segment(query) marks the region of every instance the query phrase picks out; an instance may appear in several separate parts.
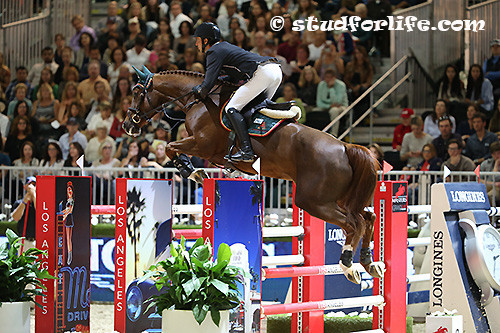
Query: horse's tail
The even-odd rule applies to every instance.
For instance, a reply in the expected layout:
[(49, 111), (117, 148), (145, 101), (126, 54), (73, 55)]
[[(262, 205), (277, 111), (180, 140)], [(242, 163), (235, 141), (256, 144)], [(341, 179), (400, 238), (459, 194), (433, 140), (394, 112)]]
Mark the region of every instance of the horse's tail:
[(362, 146), (353, 144), (346, 144), (346, 153), (353, 171), (352, 180), (348, 191), (342, 200), (344, 208), (349, 212), (356, 214), (361, 213), (366, 206), (369, 205), (372, 200), (377, 180), (377, 172), (379, 168), (379, 164), (375, 157), (371, 153), (368, 149)]

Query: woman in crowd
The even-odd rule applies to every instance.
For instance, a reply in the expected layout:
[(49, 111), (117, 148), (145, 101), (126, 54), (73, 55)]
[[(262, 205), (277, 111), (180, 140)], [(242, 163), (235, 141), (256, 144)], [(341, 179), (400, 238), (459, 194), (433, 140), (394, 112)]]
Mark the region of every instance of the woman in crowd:
[[(129, 145), (127, 154), (121, 161), (120, 167), (135, 168), (139, 168), (147, 162), (147, 158), (144, 156), (149, 152), (143, 152), (140, 147), (138, 140), (133, 140)], [(130, 172), (124, 173), (120, 171), (120, 176), (123, 176), (132, 178), (136, 178), (140, 175)]]
[[(475, 133), (475, 131), (472, 124), (472, 119), (473, 115), (477, 112), (479, 112), (479, 107), (475, 104), (469, 104), (467, 108), (467, 119), (462, 121), (458, 126), (456, 131), (462, 136), (462, 140), (466, 141), (471, 135)], [(490, 123), (490, 127), (491, 125), (493, 123)]]
[(49, 142), (44, 151), (43, 158), (40, 162), (40, 167), (46, 169), (42, 171), (42, 174), (47, 175), (58, 175), (59, 171), (63, 166), (64, 162), (62, 155), (62, 150), (57, 142)]
[(458, 71), (456, 67), (452, 65), (447, 65), (440, 81), (438, 92), (438, 99), (444, 100), (447, 104), (448, 112), (456, 118), (459, 122), (466, 119), (465, 93), (463, 84), (459, 77)]
[[(69, 68), (73, 68), (78, 71), (78, 69), (72, 62), (73, 55), (73, 51), (69, 46), (65, 46), (62, 51), (62, 56), (61, 60), (62, 62), (59, 66), (55, 74), (54, 75), (54, 81), (56, 84), (60, 84), (63, 80), (63, 74), (65, 69)], [(63, 90), (59, 90), (60, 93)]]
[(328, 40), (321, 53), (321, 55), (318, 60), (315, 61), (314, 67), (317, 72), (322, 79), (326, 71), (331, 68), (335, 70), (339, 78), (344, 74), (344, 63), (334, 44), (329, 41)]
[(177, 38), (175, 38), (173, 45), (173, 49), (177, 56), (177, 62), (182, 58), (182, 55), (187, 48), (191, 48), (195, 47), (196, 40), (193, 36), (194, 31), (191, 22), (185, 21), (180, 24), (179, 30), (181, 35)]
[(493, 87), (490, 81), (486, 78), (484, 78), (484, 73), (481, 65), (473, 64), (470, 68), (467, 83), (467, 88), (465, 96), (466, 97), (465, 102), (469, 104), (473, 103), (478, 106), (481, 112), (483, 112), (490, 120), (493, 115), (494, 104)]
[[(113, 173), (109, 171), (97, 171), (93, 173), (95, 177), (94, 180), (96, 201), (105, 204), (109, 204), (114, 193), (113, 182)], [(120, 161), (113, 157), (114, 144), (107, 140), (104, 140), (98, 148), (98, 157), (92, 164), (92, 168), (97, 169), (108, 169), (118, 167), (120, 166)]]
[(179, 62), (179, 69), (182, 70), (192, 71), (193, 69), (193, 65), (196, 61), (196, 56), (197, 52), (195, 48), (189, 48), (185, 50), (183, 57)]
[(105, 86), (103, 82), (101, 81), (96, 81), (94, 85), (94, 89), (97, 96), (96, 98), (92, 98), (90, 102), (88, 115), (87, 113), (85, 120), (89, 125), (90, 123), (92, 118), (100, 112), (98, 109), (100, 104), (104, 102), (108, 102), (109, 100), (109, 96), (106, 92)]
[(31, 127), (28, 117), (24, 116), (19, 116), (14, 119), (12, 123), (9, 136), (7, 138), (5, 145), (5, 152), (9, 154), (11, 161), (17, 160), (20, 156), (20, 150), (23, 143), (27, 141), (34, 142), (32, 134)]
[(285, 13), (283, 16), (283, 27), (281, 30), (274, 33), (274, 38), (278, 39), (278, 44), (280, 44), (288, 41), (290, 38), (293, 32), (292, 28), (293, 26), (293, 21), (290, 15), (291, 14)]
[[(79, 142), (71, 142), (70, 144), (68, 157), (65, 161), (63, 166), (66, 167), (78, 167), (77, 163), (76, 163), (79, 158), (83, 155), (84, 155), (84, 150)], [(77, 171), (68, 171), (68, 175), (71, 176), (76, 176), (80, 175), (80, 170), (75, 170)], [(84, 159), (84, 167), (88, 167), (90, 166), (89, 162)]]
[(158, 0), (148, 0), (146, 4), (142, 9), (142, 15), (144, 18), (146, 22), (156, 22), (155, 26), (156, 26), (161, 18), (165, 18), (166, 14), (164, 7), (160, 6), (158, 2)]
[(23, 83), (17, 83), (14, 89), (14, 92), (15, 98), (9, 103), (7, 111), (7, 116), (8, 116), (12, 119), (15, 107), (19, 101), (25, 101), (31, 109), (32, 103), (29, 99), (27, 95), (28, 95), (28, 87)]
[(127, 96), (132, 96), (131, 85), (131, 81), (127, 78), (119, 78), (117, 81), (113, 96), (112, 103), (112, 107), (113, 111), (119, 110), (122, 99)]
[(309, 60), (309, 50), (308, 46), (304, 44), (300, 44), (297, 48), (297, 56), (296, 60), (295, 60), (290, 63), (292, 70), (292, 74), (288, 81), (292, 83), (297, 86), (300, 76), (303, 70), (307, 66), (314, 66), (314, 62)]
[(60, 97), (59, 96), (59, 87), (54, 81), (54, 76), (50, 68), (46, 67), (41, 70), (40, 80), (37, 86), (33, 89), (32, 98), (33, 101), (36, 101), (38, 97), (38, 91), (41, 86), (42, 85), (46, 83), (47, 84), (52, 88), (53, 96), (56, 98)]
[(71, 109), (71, 105), (75, 102), (83, 105), (83, 100), (79, 97), (78, 90), (78, 83), (70, 81), (65, 86), (64, 90), (62, 94), (61, 101), (59, 106), (59, 110), (57, 112), (57, 118), (60, 123), (65, 125), (64, 118), (67, 122), (69, 112)]
[(59, 101), (55, 99), (51, 88), (48, 83), (44, 83), (39, 89), (37, 95), (37, 100), (34, 104), (32, 112), (32, 116), (38, 121), (39, 125), (39, 135), (53, 137), (54, 139), (58, 139), (57, 132), (52, 126), (51, 124), (56, 118), (56, 110), (59, 110)]
[(298, 85), (299, 89), (298, 93), (298, 97), (306, 104), (306, 107), (313, 107), (316, 103), (317, 89), (318, 85), (321, 80), (319, 76), (314, 67), (310, 66), (306, 66), (301, 73), (299, 78)]
[[(38, 130), (39, 126), (37, 120), (32, 117), (31, 114), (31, 110), (28, 104), (24, 101), (19, 101), (14, 110), (13, 118), (15, 119), (19, 116), (24, 116), (28, 118), (31, 129), (31, 132), (34, 137), (38, 134)], [(12, 123), (10, 128), (11, 130), (12, 128)]]
[(384, 157), (384, 153), (381, 147), (377, 143), (373, 143), (368, 146), (368, 148), (372, 154), (377, 160), (381, 169), (383, 166)]
[(76, 68), (72, 67), (68, 67), (70, 68), (65, 68), (63, 71), (63, 79), (59, 84), (59, 91), (64, 93), (66, 86), (69, 82), (72, 82), (78, 85), (79, 79), (79, 72)]
[(78, 123), (80, 131), (84, 131), (86, 129), (87, 125), (84, 116), (85, 113), (83, 105), (81, 103), (75, 101), (75, 102), (71, 103), (70, 107), (69, 108), (69, 112), (65, 113), (62, 117), (63, 118), (59, 121), (62, 126), (66, 126), (69, 118), (75, 118)]
[(425, 118), (424, 127), (424, 132), (430, 135), (434, 138), (440, 137), (440, 133), (438, 125), (438, 120), (443, 116), (449, 116), (452, 123), (452, 131), (454, 134), (456, 127), (456, 122), (455, 118), (448, 113), (446, 102), (442, 99), (438, 99), (435, 105), (434, 112), (433, 112)]
[[(22, 170), (22, 168), (39, 166), (40, 163), (38, 159), (34, 156), (35, 152), (35, 148), (34, 144), (30, 141), (26, 141), (21, 144), (19, 152), (19, 158), (14, 160), (12, 165), (18, 167)], [(14, 175), (21, 179), (24, 179), (24, 171), (19, 171), (15, 172), (14, 171)]]
[(255, 34), (258, 32), (263, 32), (265, 35), (266, 40), (273, 40), (273, 35), (269, 26), (269, 25), (264, 16), (258, 16), (256, 20), (256, 25), (254, 30), (250, 32), (250, 43), (251, 45), (255, 45), (254, 41), (255, 39)]
[[(85, 149), (85, 155), (87, 160), (91, 163), (99, 158), (99, 147), (101, 146), (102, 142), (107, 141), (111, 143), (115, 148), (115, 142), (108, 134), (108, 129), (104, 123), (99, 123), (96, 127), (95, 133), (96, 135), (88, 141), (88, 143)], [(115, 151), (113, 148), (112, 152), (114, 156)]]
[[(253, 1), (248, 20), (248, 31), (251, 32), (255, 30), (256, 30), (257, 23), (257, 19), (260, 17), (264, 17), (264, 19), (266, 18), (267, 6), (265, 2), (257, 0), (258, 1)], [(268, 19), (267, 22), (269, 21)]]
[(75, 66), (76, 66), (81, 69), (85, 65), (89, 63), (90, 59), (90, 51), (92, 46), (94, 45), (95, 41), (91, 34), (87, 32), (83, 32), (80, 37), (79, 41), (80, 49), (76, 52), (75, 57)]
[(297, 92), (296, 88), (294, 84), (289, 82), (284, 85), (283, 92), (283, 96), (278, 98), (276, 101), (278, 103), (282, 103), (287, 102), (294, 101), (296, 105), (300, 108), (301, 112), (301, 116), (298, 120), (299, 123), (304, 123), (306, 119), (306, 111), (303, 103), (301, 99), (297, 97)]
[(116, 140), (116, 139), (126, 135), (125, 132), (122, 127), (123, 122), (126, 117), (127, 112), (130, 107), (132, 101), (132, 97), (130, 96), (127, 96), (123, 97), (121, 102), (121, 106), (117, 111), (115, 114), (112, 126), (111, 127), (109, 134), (112, 138)]
[(249, 51), (251, 48), (251, 46), (248, 38), (247, 35), (243, 29), (239, 28), (238, 28), (233, 31), (232, 36), (232, 44), (233, 44), (245, 50)]
[(122, 48), (118, 47), (111, 52), (111, 62), (108, 67), (108, 74), (109, 84), (114, 91), (119, 77), (121, 67), (126, 67), (129, 72), (133, 71), (131, 65), (127, 63), (127, 56), (125, 52)]
[[(440, 171), (443, 162), (437, 155), (435, 147), (432, 143), (427, 143), (422, 148), (421, 154), (423, 161), (418, 164), (416, 168), (412, 168), (407, 170), (420, 171)], [(419, 179), (417, 175), (412, 179), (406, 179), (409, 181), (408, 190), (408, 202), (414, 205), (419, 203), (418, 202)], [(432, 182), (438, 181), (437, 179), (433, 179)], [(407, 169), (406, 166), (403, 170)], [(430, 176), (433, 178), (436, 176)]]
[(415, 168), (423, 161), (422, 153), (422, 149), (424, 145), (432, 142), (433, 137), (423, 131), (423, 122), (421, 116), (416, 116), (411, 119), (411, 132), (407, 133), (404, 135), (401, 149), (400, 153), (400, 157), (401, 161), (407, 161), (407, 166)]
[[(359, 97), (372, 85), (374, 72), (366, 50), (363, 46), (357, 46), (354, 51), (352, 60), (346, 65), (344, 80), (349, 91), (350, 103), (354, 102)], [(355, 117), (364, 113), (369, 107), (369, 96), (367, 96), (355, 106)]]
[(160, 37), (169, 39), (170, 41), (172, 38), (171, 32), (170, 30), (170, 26), (167, 19), (165, 18), (160, 18), (158, 28), (149, 35), (148, 42), (148, 47), (151, 48), (154, 41)]

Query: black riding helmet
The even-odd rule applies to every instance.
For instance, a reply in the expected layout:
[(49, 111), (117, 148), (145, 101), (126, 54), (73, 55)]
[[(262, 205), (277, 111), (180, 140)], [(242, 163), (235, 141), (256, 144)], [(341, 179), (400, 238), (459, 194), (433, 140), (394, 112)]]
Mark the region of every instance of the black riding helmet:
[[(204, 22), (197, 27), (195, 33), (194, 32), (194, 37), (200, 37), (204, 42), (204, 39), (207, 39), (209, 45), (213, 45), (221, 40), (221, 35), (220, 30), (215, 24), (207, 22)], [(205, 46), (203, 43), (203, 50)]]

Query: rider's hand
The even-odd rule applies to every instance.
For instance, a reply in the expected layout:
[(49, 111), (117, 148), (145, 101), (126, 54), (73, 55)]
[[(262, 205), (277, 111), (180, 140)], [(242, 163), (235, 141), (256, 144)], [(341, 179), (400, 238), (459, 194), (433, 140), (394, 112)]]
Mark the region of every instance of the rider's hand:
[(203, 95), (202, 97), (202, 86), (200, 85), (198, 85), (194, 87), (193, 86), (192, 90), (196, 98), (201, 99), (205, 98), (204, 97)]

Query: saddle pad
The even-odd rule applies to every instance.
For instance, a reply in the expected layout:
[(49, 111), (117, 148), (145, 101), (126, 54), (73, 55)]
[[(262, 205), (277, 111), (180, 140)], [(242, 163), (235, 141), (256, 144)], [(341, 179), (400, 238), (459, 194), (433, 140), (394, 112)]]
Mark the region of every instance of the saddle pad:
[[(264, 115), (259, 112), (255, 112), (251, 118), (251, 123), (248, 129), (250, 136), (262, 136), (260, 137), (266, 136), (272, 132), (276, 128), (284, 121), (288, 119), (274, 119), (265, 115)], [(226, 112), (221, 112), (221, 124), (226, 130), (231, 131), (230, 123), (225, 113)]]

